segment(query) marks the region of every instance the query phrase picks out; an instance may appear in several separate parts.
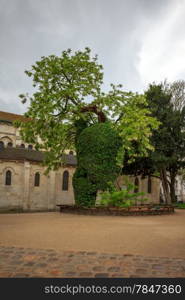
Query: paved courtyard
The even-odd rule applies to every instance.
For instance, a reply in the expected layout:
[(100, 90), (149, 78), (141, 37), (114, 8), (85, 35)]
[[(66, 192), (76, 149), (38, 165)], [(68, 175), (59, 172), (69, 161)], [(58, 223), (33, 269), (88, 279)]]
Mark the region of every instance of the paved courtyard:
[(175, 214), (163, 216), (148, 216), (128, 217), (106, 216), (84, 216), (68, 214), (50, 213), (0, 214), (0, 277), (185, 277), (185, 211), (181, 210), (177, 210)]

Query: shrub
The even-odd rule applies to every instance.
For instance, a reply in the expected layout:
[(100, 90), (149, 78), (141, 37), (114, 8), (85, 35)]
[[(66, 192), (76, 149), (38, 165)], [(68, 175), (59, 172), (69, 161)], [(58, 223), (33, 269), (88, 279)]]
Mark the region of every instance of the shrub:
[(134, 185), (130, 183), (128, 183), (125, 189), (119, 191), (115, 190), (108, 191), (101, 193), (101, 196), (100, 205), (106, 206), (117, 207), (129, 207), (134, 205), (136, 201), (147, 201), (148, 199), (142, 197), (146, 194), (143, 192), (132, 193), (133, 189), (134, 189)]

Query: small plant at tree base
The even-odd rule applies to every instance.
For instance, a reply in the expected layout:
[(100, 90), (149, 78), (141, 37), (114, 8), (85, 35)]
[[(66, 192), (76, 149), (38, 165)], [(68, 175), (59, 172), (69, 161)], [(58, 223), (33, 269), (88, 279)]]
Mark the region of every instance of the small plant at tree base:
[(129, 207), (135, 205), (136, 202), (139, 201), (146, 201), (149, 199), (142, 197), (146, 194), (143, 192), (138, 192), (134, 193), (131, 191), (133, 191), (135, 187), (133, 184), (129, 183), (128, 183), (126, 187), (126, 189), (120, 190), (112, 189), (109, 191), (108, 191), (101, 193), (101, 196), (100, 205), (112, 207)]
[(185, 209), (185, 203), (175, 203), (174, 205), (176, 208)]

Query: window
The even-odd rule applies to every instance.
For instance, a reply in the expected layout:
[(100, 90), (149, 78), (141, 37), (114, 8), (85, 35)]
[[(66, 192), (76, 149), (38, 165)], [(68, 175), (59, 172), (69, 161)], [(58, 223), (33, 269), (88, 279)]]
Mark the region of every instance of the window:
[(134, 186), (135, 184), (134, 193), (138, 193), (139, 189), (139, 180), (137, 176), (135, 179)]
[(152, 193), (152, 183), (150, 175), (148, 178), (148, 193)]
[(68, 171), (64, 171), (63, 175), (62, 190), (67, 191), (68, 190), (69, 178), (69, 172)]
[(33, 146), (32, 145), (28, 145), (28, 149), (32, 150), (33, 148)]
[(7, 146), (8, 148), (12, 148), (13, 146), (12, 142), (8, 142)]
[(5, 185), (11, 185), (11, 179), (12, 175), (11, 177), (11, 171), (9, 170), (7, 171), (6, 172), (5, 181)]
[(34, 187), (35, 186), (40, 186), (40, 174), (37, 172), (35, 175)]
[(73, 151), (70, 151), (69, 154), (72, 155), (74, 154)]
[(20, 145), (21, 148), (25, 148), (25, 145), (23, 144)]
[(3, 149), (4, 147), (4, 142), (2, 141), (0, 141), (0, 149)]

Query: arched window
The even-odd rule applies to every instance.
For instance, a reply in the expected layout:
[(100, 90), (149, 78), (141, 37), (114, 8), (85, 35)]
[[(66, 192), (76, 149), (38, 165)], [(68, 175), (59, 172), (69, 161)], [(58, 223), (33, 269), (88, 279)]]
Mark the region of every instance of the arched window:
[(4, 142), (2, 141), (0, 141), (0, 149), (3, 149), (4, 147)]
[(70, 151), (69, 154), (72, 155), (74, 154), (73, 151)]
[(33, 148), (34, 147), (30, 144), (29, 146), (28, 144), (28, 149), (32, 150)]
[(12, 142), (8, 142), (7, 146), (8, 148), (12, 148), (13, 146)]
[(5, 181), (5, 185), (11, 185), (11, 179), (12, 175), (10, 170), (8, 170), (7, 172), (6, 170)]
[(135, 179), (134, 186), (135, 184), (134, 193), (138, 193), (139, 189), (139, 180), (137, 176)]
[(34, 186), (40, 186), (40, 175), (38, 171), (35, 175)]
[(63, 175), (62, 190), (67, 191), (68, 190), (69, 180), (69, 173), (66, 169), (66, 171), (64, 171)]
[(148, 193), (152, 193), (152, 181), (150, 176), (148, 176), (148, 187), (147, 191), (148, 189)]
[(21, 148), (25, 148), (25, 145), (23, 144), (20, 145)]

